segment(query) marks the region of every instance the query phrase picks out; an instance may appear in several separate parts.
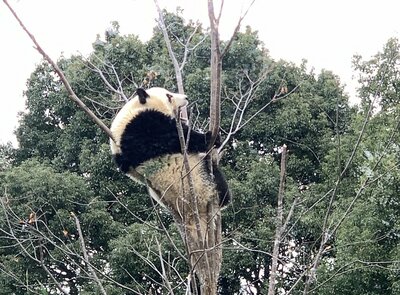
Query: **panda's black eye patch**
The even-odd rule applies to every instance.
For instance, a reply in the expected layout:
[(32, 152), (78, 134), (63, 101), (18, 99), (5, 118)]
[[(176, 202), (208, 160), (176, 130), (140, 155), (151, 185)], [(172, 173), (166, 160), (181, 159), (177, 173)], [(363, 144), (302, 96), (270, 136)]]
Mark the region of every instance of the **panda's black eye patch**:
[(170, 103), (172, 102), (172, 98), (174, 96), (168, 93), (166, 95)]

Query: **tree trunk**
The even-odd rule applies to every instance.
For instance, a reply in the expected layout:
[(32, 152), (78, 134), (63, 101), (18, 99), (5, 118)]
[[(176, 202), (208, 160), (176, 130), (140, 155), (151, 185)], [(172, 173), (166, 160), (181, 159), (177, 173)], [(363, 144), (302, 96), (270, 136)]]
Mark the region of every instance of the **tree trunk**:
[(278, 267), (279, 250), (280, 246), (283, 226), (283, 204), (284, 190), (286, 175), (286, 166), (287, 146), (284, 144), (282, 148), (281, 159), (280, 184), (278, 194), (277, 214), (276, 221), (276, 228), (274, 242), (271, 267), (269, 281), (268, 295), (275, 295), (275, 285), (277, 277)]

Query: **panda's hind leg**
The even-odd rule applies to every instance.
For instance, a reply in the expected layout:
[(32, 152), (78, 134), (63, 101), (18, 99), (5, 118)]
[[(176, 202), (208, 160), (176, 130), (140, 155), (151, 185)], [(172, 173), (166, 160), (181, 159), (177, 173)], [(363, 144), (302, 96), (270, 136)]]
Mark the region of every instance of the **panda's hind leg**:
[(223, 173), (222, 172), (217, 166), (213, 166), (214, 181), (219, 195), (219, 204), (221, 208), (227, 206), (231, 200), (231, 194), (229, 189), (228, 184)]

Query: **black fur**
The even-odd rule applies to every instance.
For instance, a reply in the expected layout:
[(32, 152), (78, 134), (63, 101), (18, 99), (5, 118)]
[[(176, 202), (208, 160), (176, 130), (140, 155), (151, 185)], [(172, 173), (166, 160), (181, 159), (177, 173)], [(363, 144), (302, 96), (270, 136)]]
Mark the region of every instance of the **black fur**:
[(219, 197), (219, 203), (220, 207), (224, 207), (230, 203), (231, 199), (231, 194), (226, 180), (224, 175), (220, 169), (216, 166), (213, 166), (213, 171), (214, 179), (218, 193)]
[[(139, 165), (148, 160), (169, 154), (181, 153), (181, 148), (176, 127), (176, 120), (160, 112), (153, 110), (146, 110), (135, 117), (126, 127), (121, 137), (120, 145), (122, 153), (114, 156), (115, 161), (122, 172), (127, 173), (130, 167), (135, 168)], [(207, 138), (206, 134), (191, 130), (188, 151), (190, 153), (207, 152)], [(187, 125), (182, 125), (186, 140), (189, 129)]]
[(141, 88), (138, 88), (136, 91), (137, 94), (139, 98), (139, 102), (142, 104), (145, 104), (147, 99), (149, 96), (145, 90)]
[[(226, 179), (223, 173), (219, 168), (219, 167), (215, 165), (214, 164), (212, 168), (213, 178), (214, 176), (213, 182), (215, 183), (219, 198), (219, 203), (220, 207), (224, 207), (229, 204), (232, 198), (231, 195)], [(204, 166), (208, 174), (212, 174), (207, 164), (205, 162)]]

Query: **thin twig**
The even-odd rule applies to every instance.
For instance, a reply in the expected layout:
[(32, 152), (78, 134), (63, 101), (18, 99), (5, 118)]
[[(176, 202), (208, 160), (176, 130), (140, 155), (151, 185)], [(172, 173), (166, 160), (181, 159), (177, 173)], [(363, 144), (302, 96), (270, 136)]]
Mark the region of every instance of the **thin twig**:
[(161, 276), (163, 280), (165, 283), (165, 285), (168, 290), (168, 294), (174, 294), (170, 281), (169, 281), (165, 266), (163, 257), (162, 252), (161, 244), (159, 242), (157, 238), (155, 238), (156, 240), (156, 244), (157, 244), (159, 260), (161, 265)]
[(89, 257), (87, 253), (83, 235), (78, 217), (72, 212), (71, 211), (71, 216), (74, 218), (76, 225), (78, 233), (78, 237), (81, 245), (81, 248), (85, 262), (91, 274), (92, 278), (96, 283), (98, 286), (100, 290), (101, 294), (106, 295), (108, 295), (107, 294), (104, 288), (95, 271), (89, 261)]
[[(221, 58), (223, 58), (226, 53), (229, 49), (241, 26), (241, 23), (246, 16), (248, 12), (252, 6), (254, 4), (255, 0), (252, 0), (252, 1), (247, 8), (245, 12), (245, 13), (240, 16), (236, 26), (232, 35), (224, 49), (221, 54)], [(222, 11), (222, 6), (221, 9), (220, 14)], [(221, 16), (217, 17), (220, 18), (220, 17)], [(219, 22), (219, 19), (218, 20)]]

